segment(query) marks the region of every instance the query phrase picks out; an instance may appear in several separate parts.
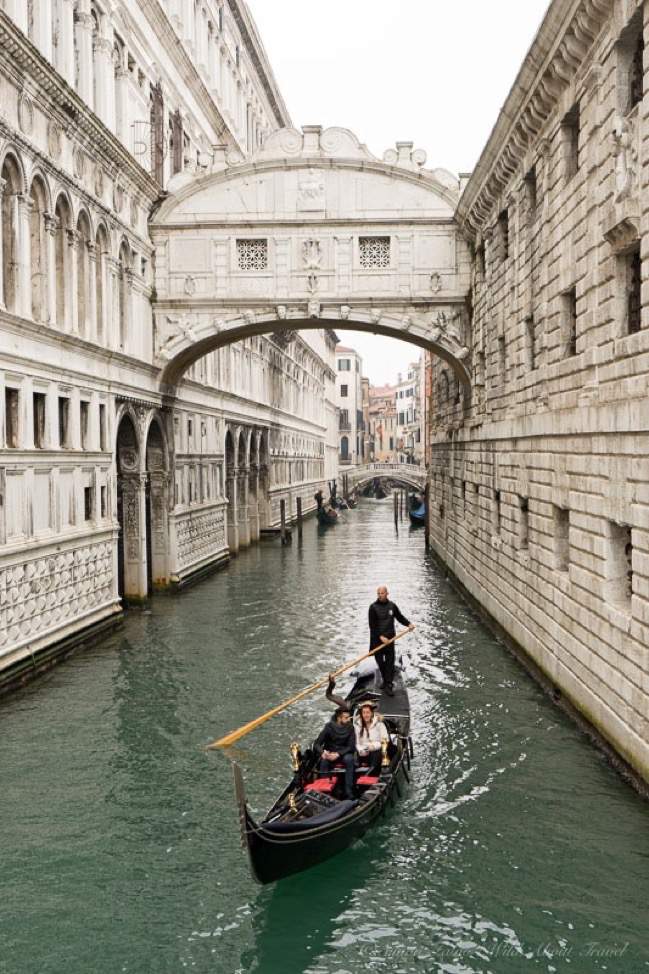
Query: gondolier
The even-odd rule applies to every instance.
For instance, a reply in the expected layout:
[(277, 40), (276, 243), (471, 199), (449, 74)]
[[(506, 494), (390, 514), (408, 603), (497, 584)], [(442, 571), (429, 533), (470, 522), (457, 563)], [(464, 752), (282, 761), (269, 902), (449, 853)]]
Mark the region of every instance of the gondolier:
[[(410, 622), (400, 611), (396, 604), (388, 599), (389, 594), (386, 586), (379, 586), (377, 590), (377, 600), (369, 606), (370, 650), (374, 648), (381, 643), (387, 642), (395, 636), (395, 619), (411, 630), (415, 628)], [(377, 662), (383, 681), (383, 688), (388, 695), (393, 695), (393, 688), (395, 657), (394, 642), (390, 644), (375, 654)]]

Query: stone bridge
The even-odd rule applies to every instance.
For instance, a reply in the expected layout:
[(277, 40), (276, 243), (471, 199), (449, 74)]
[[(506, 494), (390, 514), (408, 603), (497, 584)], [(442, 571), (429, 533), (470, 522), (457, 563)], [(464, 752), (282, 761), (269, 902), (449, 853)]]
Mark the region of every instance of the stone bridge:
[(361, 488), (375, 479), (388, 479), (400, 482), (423, 492), (426, 484), (427, 474), (425, 466), (416, 464), (384, 463), (379, 462), (345, 468), (341, 468), (341, 472), (346, 475), (349, 488)]
[(205, 354), (225, 344), (262, 333), (285, 333), (300, 329), (347, 328), (391, 336), (431, 350), (449, 364), (467, 393), (470, 389), (469, 352), (470, 341), (467, 296), (471, 280), (468, 246), (456, 229), (453, 216), (460, 194), (459, 180), (443, 169), (424, 169), (426, 155), (408, 143), (399, 143), (379, 160), (347, 129), (307, 126), (300, 132), (289, 128), (272, 134), (248, 161), (229, 150), (218, 153), (211, 172), (198, 177), (183, 173), (170, 182), (170, 193), (151, 220), (150, 231), (156, 247), (155, 359), (161, 370), (161, 390), (172, 396), (186, 369)]

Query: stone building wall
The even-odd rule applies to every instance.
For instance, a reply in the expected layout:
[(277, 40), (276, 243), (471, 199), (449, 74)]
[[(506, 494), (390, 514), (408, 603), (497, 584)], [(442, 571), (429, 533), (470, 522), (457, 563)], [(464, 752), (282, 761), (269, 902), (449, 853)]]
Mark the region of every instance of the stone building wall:
[(475, 250), (470, 303), (472, 394), (470, 401), (442, 364), (431, 362), (431, 539), (436, 550), (464, 586), (638, 773), (649, 779), (648, 675), (649, 611), (649, 421), (646, 404), (649, 357), (649, 312), (647, 308), (647, 54), (649, 8), (646, 2), (585, 0), (577, 4), (554, 0), (458, 206), (457, 220)]
[(270, 437), (284, 437), (282, 463), (289, 471), (285, 494), (293, 506), (299, 489), (310, 498), (323, 477), (333, 365), (333, 341), (313, 334), (282, 349), (265, 338), (224, 349), (195, 364), (179, 385), (173, 402), (162, 396), (154, 354), (153, 289), (154, 253), (148, 226), (151, 212), (167, 187), (208, 170), (216, 150), (240, 161), (290, 120), (245, 4), (232, 0), (142, 2), (138, 0), (0, 0), (0, 670), (6, 671), (46, 649), (109, 620), (120, 612), (120, 593), (141, 598), (153, 587), (182, 583), (228, 556), (227, 432), (244, 445), (233, 463), (240, 491), (235, 548), (254, 539), (263, 525), (272, 526), (284, 483), (276, 472)]

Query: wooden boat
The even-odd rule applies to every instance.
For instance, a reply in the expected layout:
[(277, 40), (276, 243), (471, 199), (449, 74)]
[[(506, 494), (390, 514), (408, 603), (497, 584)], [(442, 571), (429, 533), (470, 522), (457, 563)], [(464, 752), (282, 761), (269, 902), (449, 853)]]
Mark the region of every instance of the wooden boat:
[(321, 506), (317, 511), (317, 518), (320, 525), (325, 526), (336, 524), (339, 519), (335, 510), (328, 510)]
[[(396, 670), (393, 696), (384, 695), (375, 687), (379, 672), (358, 678), (346, 700), (352, 705), (370, 697), (375, 700), (390, 734), (390, 744), (379, 776), (370, 776), (366, 767), (357, 768), (354, 800), (346, 800), (342, 793), (344, 770), (338, 770), (327, 780), (317, 774), (319, 757), (312, 746), (301, 755), (296, 744), (291, 746), (294, 762), (294, 776), (259, 824), (253, 817), (247, 805), (242, 774), (238, 765), (233, 764), (243, 846), (248, 850), (253, 875), (262, 884), (270, 883), (314, 866), (341, 852), (361, 836), (381, 817), (389, 803), (400, 797), (409, 777), (412, 753), (409, 700), (400, 671)], [(323, 781), (327, 788), (321, 791)]]
[(420, 506), (415, 509), (411, 509), (409, 512), (409, 516), (412, 526), (421, 526), (425, 525), (426, 512), (424, 502)]

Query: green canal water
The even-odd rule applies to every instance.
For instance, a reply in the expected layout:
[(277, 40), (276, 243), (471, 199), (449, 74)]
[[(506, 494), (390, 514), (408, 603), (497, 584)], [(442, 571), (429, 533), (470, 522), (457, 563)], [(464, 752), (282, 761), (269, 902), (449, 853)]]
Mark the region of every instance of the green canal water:
[[(1, 778), (0, 971), (4, 974), (169, 974), (186, 971), (216, 974), (412, 974), (495, 972), (637, 972), (649, 969), (649, 810), (478, 622), (424, 552), (423, 535), (403, 525), (395, 537), (391, 500), (366, 503), (323, 536), (312, 521), (305, 523), (303, 541), (285, 549), (270, 541), (243, 553), (224, 571), (181, 596), (156, 598), (151, 614), (132, 612), (120, 632), (0, 705)], [(316, 869), (265, 889), (255, 885), (240, 847), (230, 768), (222, 754), (204, 752), (201, 745), (252, 718), (367, 646), (366, 608), (382, 581), (418, 630), (403, 640), (413, 712), (414, 777), (410, 792), (360, 844)], [(331, 709), (320, 695), (266, 724), (237, 747), (253, 809), (263, 811), (288, 777), (288, 742), (312, 739)]]

